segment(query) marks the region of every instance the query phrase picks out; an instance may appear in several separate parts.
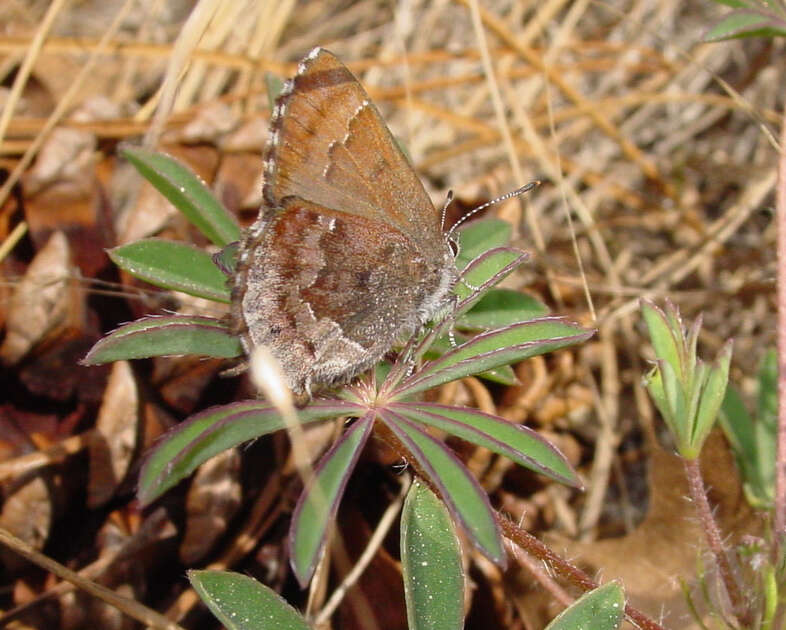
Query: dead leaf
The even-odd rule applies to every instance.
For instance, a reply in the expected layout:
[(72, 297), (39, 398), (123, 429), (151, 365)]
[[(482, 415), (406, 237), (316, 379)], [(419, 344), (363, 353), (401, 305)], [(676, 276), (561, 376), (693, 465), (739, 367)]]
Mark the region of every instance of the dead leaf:
[(230, 449), (210, 459), (199, 467), (190, 486), (186, 501), (186, 520), (185, 535), (180, 547), (180, 558), (185, 565), (194, 565), (206, 556), (216, 542), (226, 531), (229, 523), (239, 508), (241, 500), (240, 469), (240, 458), (236, 449)]
[(93, 185), (96, 144), (96, 138), (91, 132), (65, 127), (59, 127), (54, 129), (42, 147), (33, 167), (24, 177), (24, 186), (27, 194), (34, 194), (51, 184), (60, 181), (81, 182), (85, 190), (91, 190)]
[[(688, 494), (682, 462), (677, 456), (658, 447), (653, 449), (649, 463), (650, 504), (646, 517), (634, 531), (624, 537), (584, 543), (559, 537), (559, 543), (550, 545), (555, 551), (572, 560), (592, 576), (600, 576), (602, 583), (619, 577), (631, 605), (670, 627), (691, 630), (700, 628), (691, 617), (679, 580), (684, 580), (695, 589), (696, 585), (698, 558), (706, 548), (705, 537)], [(702, 452), (701, 467), (722, 531), (735, 539), (755, 529), (755, 521), (742, 493), (737, 475), (729, 473), (735, 466), (721, 434), (715, 431), (708, 439)]]
[(198, 108), (195, 113), (195, 117), (186, 124), (181, 131), (180, 141), (187, 143), (208, 142), (213, 142), (237, 128), (240, 122), (238, 113), (226, 103), (219, 101), (214, 101)]
[(134, 453), (136, 449), (139, 432), (139, 400), (136, 382), (128, 361), (118, 361), (113, 364), (96, 424), (95, 436), (90, 445), (89, 452), (88, 507), (93, 508), (102, 505), (112, 497), (118, 485), (126, 476)]
[[(356, 584), (350, 588), (341, 604), (335, 627), (349, 630), (376, 627), (388, 629), (406, 628), (405, 608), (403, 604), (403, 590), (390, 588), (391, 584), (400, 584), (402, 579), (400, 563), (390, 555), (385, 546), (381, 546)], [(373, 531), (364, 514), (353, 505), (348, 504), (341, 509), (339, 518), (340, 526), (337, 530), (343, 542), (343, 550), (347, 555), (343, 555), (341, 547), (334, 547), (331, 559), (334, 571), (343, 578), (365, 549)]]
[(225, 158), (237, 153), (244, 152), (248, 152), (252, 155), (261, 157), (262, 153), (267, 142), (269, 131), (269, 118), (260, 116), (254, 116), (249, 119), (242, 122), (240, 126), (222, 139), (220, 145), (221, 149), (226, 152)]
[[(49, 536), (53, 518), (53, 508), (51, 492), (45, 477), (46, 473), (41, 473), (11, 484), (0, 511), (0, 526), (38, 550), (42, 549)], [(28, 564), (26, 560), (0, 545), (0, 557), (8, 570), (12, 572)]]
[(162, 398), (176, 411), (186, 414), (192, 413), (197, 409), (207, 386), (226, 365), (224, 361), (219, 359), (208, 359), (197, 356), (184, 356), (182, 357), (156, 357), (153, 362), (154, 366), (153, 381), (160, 390)]
[(69, 244), (63, 233), (59, 231), (53, 233), (46, 245), (34, 258), (12, 296), (9, 306), (6, 324), (6, 336), (0, 349), (0, 359), (5, 363), (11, 365), (16, 363), (29, 352), (31, 348), (47, 334), (64, 321), (68, 312), (71, 296), (71, 290), (76, 288), (71, 279), (75, 276)]
[(238, 214), (245, 209), (258, 209), (262, 201), (261, 196), (262, 187), (259, 182), (264, 169), (261, 151), (257, 154), (240, 153), (236, 154), (227, 154), (222, 158), (214, 187), (223, 205), (231, 212)]

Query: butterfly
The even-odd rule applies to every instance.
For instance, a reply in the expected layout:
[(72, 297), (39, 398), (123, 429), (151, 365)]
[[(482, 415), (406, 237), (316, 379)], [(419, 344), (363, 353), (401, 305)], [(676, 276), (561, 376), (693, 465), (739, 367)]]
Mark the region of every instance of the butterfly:
[(302, 400), (309, 400), (313, 390), (345, 383), (377, 363), (398, 340), (419, 330), (423, 325), (449, 310), (456, 300), (451, 291), (458, 277), (450, 242), (443, 230), (441, 216), (359, 81), (334, 54), (317, 47), (302, 60), (294, 77), (286, 82), (273, 110), (264, 162), (263, 204), (256, 222), (247, 230), (239, 246), (237, 267), (233, 280), (231, 317), (247, 354), (264, 344), (280, 364), (290, 389)]

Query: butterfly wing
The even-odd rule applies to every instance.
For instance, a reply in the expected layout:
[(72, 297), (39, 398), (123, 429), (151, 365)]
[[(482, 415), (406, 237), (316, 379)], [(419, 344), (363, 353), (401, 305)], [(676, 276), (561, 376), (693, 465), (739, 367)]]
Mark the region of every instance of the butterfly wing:
[(232, 318), (247, 352), (265, 344), (282, 366), (292, 389), (298, 394), (310, 392), (312, 386), (330, 385), (347, 381), (379, 360), (404, 333), (413, 331), (452, 302), (450, 291), (456, 275), (452, 254), (441, 231), (440, 218), (422, 185), (358, 81), (339, 60), (326, 50), (316, 49), (300, 65), (298, 73), (285, 87), (274, 109), (269, 145), (265, 156), (266, 172), (263, 211), (242, 242), (233, 288)]
[(433, 239), (441, 235), (440, 217), (408, 160), (398, 147), (376, 108), (357, 79), (331, 52), (317, 48), (300, 65), (297, 75), (285, 85), (275, 107), (266, 157), (266, 180), (264, 191), (266, 205), (272, 210), (280, 206), (283, 199), (292, 196), (345, 213), (358, 215), (394, 226), (415, 241), (433, 247)]
[(310, 390), (312, 385), (330, 385), (348, 380), (377, 362), (403, 334), (417, 330), (428, 316), (450, 303), (449, 293), (455, 274), (452, 258), (443, 260), (436, 266), (414, 248), (411, 239), (392, 228), (380, 229), (380, 223), (367, 218), (335, 211), (288, 196), (279, 210), (255, 240), (249, 242), (237, 270), (236, 283), (242, 289), (233, 295), (233, 316), (240, 326), (238, 331), (248, 352), (258, 345), (266, 345), (282, 366), (292, 389), (298, 393)]

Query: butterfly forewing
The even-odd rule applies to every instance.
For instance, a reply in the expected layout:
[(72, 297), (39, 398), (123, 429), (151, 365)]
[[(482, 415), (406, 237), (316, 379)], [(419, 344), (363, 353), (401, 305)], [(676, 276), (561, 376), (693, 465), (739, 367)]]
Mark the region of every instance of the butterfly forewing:
[(277, 103), (272, 124), (272, 132), (266, 160), (265, 199), (270, 209), (279, 207), (283, 198), (293, 196), (339, 211), (381, 221), (397, 228), (417, 242), (430, 241), (441, 233), (439, 215), (410, 164), (396, 144), (378, 112), (359, 82), (333, 54), (317, 48), (301, 63), (298, 73), (285, 87)]

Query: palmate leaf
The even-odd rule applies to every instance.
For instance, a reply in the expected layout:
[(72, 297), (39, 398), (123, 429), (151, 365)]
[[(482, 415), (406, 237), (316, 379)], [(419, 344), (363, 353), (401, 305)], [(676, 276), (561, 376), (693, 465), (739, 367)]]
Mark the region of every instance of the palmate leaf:
[(730, 343), (725, 344), (712, 364), (698, 359), (696, 350), (702, 317), (697, 318), (688, 330), (683, 323), (678, 310), (670, 301), (662, 309), (643, 299), (641, 309), (649, 330), (652, 345), (656, 356), (654, 368), (647, 374), (645, 381), (648, 390), (675, 439), (677, 449), (682, 458), (693, 459), (698, 457), (705, 439), (714, 424), (722, 403), (726, 387), (732, 348)]
[[(317, 400), (298, 413), (301, 424), (339, 417), (356, 418), (318, 465), (295, 510), (290, 529), (290, 556), (295, 575), (304, 587), (312, 575), (349, 478), (373, 429), (398, 444), (414, 467), (443, 498), (448, 511), (482, 553), (502, 567), (506, 559), (497, 523), (487, 495), (448, 447), (427, 432), (435, 426), (508, 457), (515, 462), (572, 485), (579, 485), (576, 475), (562, 455), (532, 432), (481, 412), (402, 402), (408, 397), (453, 379), (497, 369), (503, 382), (514, 379), (509, 363), (586, 339), (592, 332), (553, 318), (520, 323), (540, 313), (540, 305), (508, 291), (488, 292), (527, 258), (525, 253), (502, 246), (510, 239), (510, 225), (500, 221), (481, 221), (459, 228), (460, 253), (455, 264), (464, 271), (456, 290), (460, 303), (451, 318), (437, 324), (419, 343), (412, 344), (379, 391), (368, 382), (340, 391), (341, 399)], [(154, 284), (223, 302), (229, 299), (224, 276), (234, 273), (239, 228), (201, 180), (171, 158), (137, 149), (125, 149), (125, 157), (214, 243), (225, 248), (213, 260), (188, 246), (150, 240), (112, 250), (119, 266)], [(416, 484), (404, 511), (402, 526), (402, 550), (411, 628), (461, 628), (463, 585), (459, 547), (450, 518), (430, 490)], [(159, 440), (142, 467), (139, 491), (140, 502), (148, 503), (183, 479), (214, 454), (287, 427), (277, 410), (255, 400), (205, 410), (182, 423)], [(189, 353), (228, 357), (240, 354), (241, 346), (222, 323), (204, 318), (155, 318), (129, 324), (97, 344), (85, 360), (96, 363), (123, 358)], [(304, 620), (273, 593), (249, 579), (232, 574), (201, 572), (189, 576), (202, 598), (228, 628), (265, 627), (304, 627)], [(404, 378), (430, 345), (453, 324), (473, 330), (508, 325), (464, 342)], [(446, 609), (435, 608), (434, 595)]]
[(550, 443), (534, 431), (528, 428), (478, 410), (424, 402), (414, 402), (398, 403), (394, 402), (389, 405), (389, 409), (415, 422), (428, 425), (499, 454), (514, 462), (565, 484), (577, 487), (582, 485), (576, 474), (564, 456)]
[(500, 567), (506, 566), (506, 558), (502, 543), (501, 534), (487, 495), (447, 445), (427, 433), (414, 423), (388, 409), (381, 409), (378, 416), (395, 437), (416, 460), (412, 463), (434, 485), (453, 516), (479, 551)]

